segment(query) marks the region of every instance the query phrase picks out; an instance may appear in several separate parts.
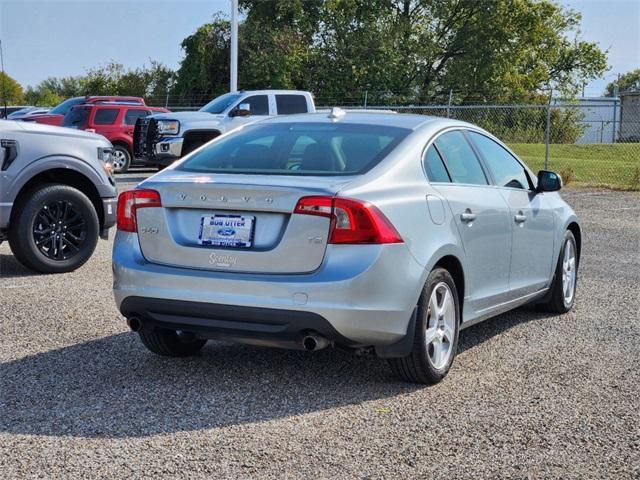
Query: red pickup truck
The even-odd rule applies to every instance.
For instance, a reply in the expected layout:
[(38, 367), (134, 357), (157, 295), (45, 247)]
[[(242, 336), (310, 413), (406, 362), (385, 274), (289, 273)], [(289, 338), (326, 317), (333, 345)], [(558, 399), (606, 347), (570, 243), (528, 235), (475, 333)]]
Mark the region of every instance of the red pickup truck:
[(112, 157), (113, 161), (112, 165), (114, 173), (122, 173), (127, 171), (135, 159), (133, 155), (133, 131), (137, 120), (156, 113), (165, 113), (170, 111), (164, 108), (133, 104), (129, 102), (123, 103), (113, 102), (111, 103), (103, 103), (83, 104), (72, 107), (64, 117), (62, 124), (63, 127), (75, 128), (100, 134), (107, 138), (113, 145), (114, 149)]
[(82, 97), (75, 97), (67, 99), (49, 111), (48, 114), (40, 115), (26, 116), (21, 120), (57, 126), (61, 126), (63, 122), (64, 117), (72, 107), (83, 104), (97, 104), (109, 102), (125, 102), (138, 105), (145, 105), (144, 99), (139, 97), (123, 96), (86, 96)]

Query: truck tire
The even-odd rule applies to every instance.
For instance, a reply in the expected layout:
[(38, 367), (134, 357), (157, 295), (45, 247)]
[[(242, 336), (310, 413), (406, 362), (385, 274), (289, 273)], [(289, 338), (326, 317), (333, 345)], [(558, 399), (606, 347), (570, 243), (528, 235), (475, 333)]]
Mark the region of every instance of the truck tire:
[(206, 340), (202, 339), (192, 338), (180, 334), (174, 330), (145, 326), (138, 332), (141, 340), (145, 347), (150, 351), (158, 355), (174, 357), (181, 357), (190, 356), (196, 353), (206, 344)]
[(182, 150), (181, 154), (183, 157), (205, 144), (205, 142), (197, 140), (193, 140), (185, 144)]
[(10, 247), (16, 258), (25, 266), (35, 271), (43, 273), (63, 273), (73, 271), (83, 265), (90, 257), (95, 249), (99, 234), (99, 220), (94, 206), (87, 196), (77, 189), (67, 185), (53, 184), (45, 184), (33, 190), (20, 201), (11, 223), (8, 234)]

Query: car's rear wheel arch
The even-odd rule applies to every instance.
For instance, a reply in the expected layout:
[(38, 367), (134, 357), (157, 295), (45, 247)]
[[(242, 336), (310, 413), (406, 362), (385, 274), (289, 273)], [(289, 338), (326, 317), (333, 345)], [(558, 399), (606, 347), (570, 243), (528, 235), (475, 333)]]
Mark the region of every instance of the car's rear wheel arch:
[[(86, 176), (74, 170), (64, 169), (51, 169), (39, 173), (26, 182), (17, 194), (14, 204), (18, 206), (26, 199), (30, 192), (39, 187), (46, 184), (55, 184), (66, 185), (77, 189), (86, 195), (90, 200), (94, 207), (98, 217), (100, 226), (104, 225), (104, 214), (102, 202), (98, 191), (93, 183)], [(14, 222), (15, 216), (18, 214), (19, 208), (13, 208), (10, 220), (10, 225)]]
[(465, 288), (464, 271), (461, 263), (458, 258), (452, 255), (447, 255), (438, 260), (433, 267), (434, 269), (439, 267), (448, 271), (454, 281), (458, 295), (461, 321), (463, 317), (463, 309)]

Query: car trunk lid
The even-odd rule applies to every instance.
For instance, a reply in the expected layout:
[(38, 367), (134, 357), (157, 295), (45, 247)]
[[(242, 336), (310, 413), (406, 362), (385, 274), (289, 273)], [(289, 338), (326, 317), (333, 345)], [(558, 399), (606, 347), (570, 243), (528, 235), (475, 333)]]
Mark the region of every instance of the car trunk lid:
[[(145, 181), (142, 187), (160, 192), (162, 207), (141, 209), (137, 212), (138, 235), (143, 255), (150, 262), (173, 266), (219, 271), (280, 274), (307, 273), (316, 270), (321, 264), (324, 257), (330, 225), (329, 217), (293, 214), (295, 207), (301, 197), (313, 195), (334, 195), (348, 182), (348, 178), (272, 176), (227, 174), (201, 174), (180, 172), (178, 176), (166, 170), (156, 178)], [(231, 242), (241, 241), (236, 236), (241, 236), (252, 229), (248, 245), (224, 244), (227, 233)], [(212, 241), (210, 245), (202, 244), (208, 239)]]

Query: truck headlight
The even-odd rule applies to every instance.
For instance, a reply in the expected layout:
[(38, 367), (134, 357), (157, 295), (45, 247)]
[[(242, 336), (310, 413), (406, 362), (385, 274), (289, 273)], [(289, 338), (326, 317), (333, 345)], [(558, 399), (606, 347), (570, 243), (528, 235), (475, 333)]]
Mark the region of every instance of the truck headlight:
[(157, 132), (161, 134), (177, 134), (179, 131), (179, 125), (180, 127), (179, 121), (175, 120), (157, 120)]
[(113, 160), (113, 156), (112, 158), (113, 150), (111, 147), (98, 147), (98, 158), (105, 172), (108, 176), (112, 176)]

